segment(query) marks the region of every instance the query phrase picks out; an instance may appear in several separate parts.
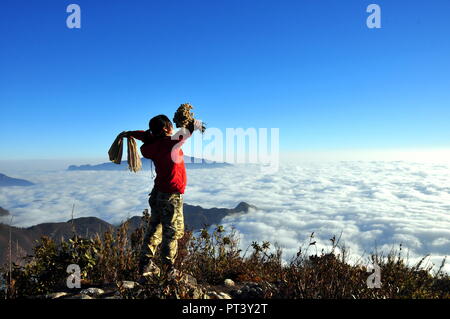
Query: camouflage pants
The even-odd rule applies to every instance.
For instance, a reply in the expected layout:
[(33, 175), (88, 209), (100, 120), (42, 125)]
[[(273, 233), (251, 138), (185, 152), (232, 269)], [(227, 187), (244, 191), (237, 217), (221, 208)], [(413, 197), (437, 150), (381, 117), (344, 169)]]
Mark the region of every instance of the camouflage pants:
[(144, 238), (141, 254), (141, 264), (155, 256), (157, 247), (161, 244), (161, 255), (163, 264), (170, 266), (174, 264), (176, 258), (178, 246), (177, 242), (184, 234), (183, 199), (183, 195), (175, 193), (171, 194), (158, 192), (154, 188), (150, 195), (149, 202), (151, 209), (151, 213), (150, 220)]

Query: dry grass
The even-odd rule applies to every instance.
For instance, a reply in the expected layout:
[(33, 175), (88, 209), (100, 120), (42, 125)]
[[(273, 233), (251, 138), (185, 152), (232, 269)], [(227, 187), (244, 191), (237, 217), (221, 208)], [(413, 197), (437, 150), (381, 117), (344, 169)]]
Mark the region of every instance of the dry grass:
[[(221, 285), (227, 277), (238, 283), (255, 282), (261, 287), (263, 298), (271, 298), (359, 299), (374, 298), (450, 298), (450, 277), (440, 271), (433, 273), (430, 266), (424, 266), (424, 260), (413, 266), (408, 265), (402, 255), (401, 248), (386, 255), (376, 254), (369, 256), (367, 262), (376, 262), (381, 268), (381, 289), (368, 289), (366, 281), (370, 274), (362, 263), (350, 264), (347, 259), (345, 248), (339, 246), (339, 240), (332, 237), (329, 250), (313, 254), (309, 251), (316, 245), (312, 234), (306, 249), (300, 249), (295, 257), (287, 264), (282, 263), (282, 250), (276, 247), (272, 250), (269, 242), (253, 243), (244, 254), (240, 249), (239, 239), (233, 229), (228, 232), (221, 226), (217, 226), (211, 234), (205, 228), (197, 233), (186, 231), (184, 236), (179, 242), (179, 250), (176, 262), (176, 268), (195, 277), (200, 284), (211, 285)], [(128, 226), (125, 222), (118, 230), (106, 232), (102, 237), (97, 236), (92, 239), (86, 239), (76, 236), (59, 244), (44, 236), (34, 250), (34, 255), (25, 266), (13, 265), (11, 274), (6, 267), (3, 273), (9, 287), (8, 294), (0, 297), (19, 298), (52, 292), (65, 288), (66, 268), (69, 264), (78, 264), (82, 270), (82, 281), (84, 285), (101, 285), (107, 283), (118, 283), (122, 280), (138, 280), (137, 266), (139, 251), (145, 229), (139, 228), (128, 237)], [(173, 280), (169, 280), (163, 272), (161, 277), (155, 278), (146, 285), (141, 297), (150, 298), (196, 298), (189, 289)], [(149, 219), (148, 213), (144, 212), (143, 218), (144, 222)], [(123, 298), (136, 298), (132, 294)], [(10, 273), (12, 280), (8, 280)]]
[[(190, 111), (194, 108), (193, 107), (192, 105), (188, 103), (184, 103), (179, 106), (174, 115), (174, 116), (173, 120), (176, 125), (177, 128), (186, 128), (193, 123), (194, 119), (194, 113)], [(205, 123), (202, 123), (202, 125), (201, 132), (204, 133), (206, 129)]]

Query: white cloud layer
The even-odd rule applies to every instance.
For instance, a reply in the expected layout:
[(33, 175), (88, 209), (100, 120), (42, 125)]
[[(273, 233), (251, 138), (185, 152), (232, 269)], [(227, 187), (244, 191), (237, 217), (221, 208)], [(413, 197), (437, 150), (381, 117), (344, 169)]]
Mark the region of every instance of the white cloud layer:
[[(388, 252), (402, 243), (404, 249), (408, 250), (411, 262), (430, 253), (430, 261), (439, 266), (443, 258), (450, 253), (450, 164), (398, 162), (344, 162), (283, 164), (277, 174), (265, 174), (256, 166), (241, 166), (230, 168), (188, 170), (188, 185), (185, 196), (185, 203), (206, 207), (235, 207), (241, 200), (257, 206), (259, 210), (243, 215), (226, 217), (223, 223), (227, 229), (234, 225), (241, 236), (243, 250), (253, 241), (267, 240), (284, 248), (286, 260), (296, 253), (299, 247), (306, 244), (311, 233), (315, 231), (318, 248), (328, 247), (332, 236), (342, 234), (342, 240), (353, 255), (369, 254), (375, 250)], [(66, 221), (70, 219), (72, 204), (75, 203), (75, 217), (96, 216), (115, 224), (130, 216), (139, 215), (147, 205), (148, 194), (152, 185), (149, 171), (136, 174), (125, 171), (110, 172), (68, 171), (0, 171), (12, 177), (27, 179), (37, 184), (29, 187), (0, 188), (0, 205), (14, 213), (14, 226), (28, 226), (44, 222)], [(445, 271), (450, 272), (448, 264)]]

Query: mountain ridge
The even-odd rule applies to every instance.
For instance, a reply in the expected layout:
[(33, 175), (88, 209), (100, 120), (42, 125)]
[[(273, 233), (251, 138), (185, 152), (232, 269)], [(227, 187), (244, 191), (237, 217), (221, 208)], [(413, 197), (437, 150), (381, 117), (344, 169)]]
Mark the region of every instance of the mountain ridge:
[(0, 173), (0, 187), (19, 186), (30, 186), (35, 185), (35, 184), (29, 181), (22, 179), (21, 179), (10, 177), (4, 174)]
[[(123, 224), (115, 225), (109, 223), (97, 217), (79, 217), (65, 222), (43, 223), (24, 228), (14, 227), (10, 227), (6, 224), (0, 223), (0, 265), (3, 265), (9, 258), (9, 232), (11, 231), (13, 254), (12, 261), (17, 260), (17, 256), (23, 256), (31, 254), (37, 240), (44, 236), (48, 236), (59, 242), (63, 238), (70, 238), (75, 234), (89, 238), (96, 234), (101, 235), (108, 230), (115, 230)], [(190, 229), (196, 231), (207, 225), (219, 224), (224, 217), (235, 214), (247, 213), (252, 209), (258, 208), (245, 202), (241, 202), (234, 208), (211, 208), (207, 209), (197, 205), (197, 206), (186, 204), (183, 205), (185, 225), (186, 229)], [(128, 219), (128, 235), (141, 226), (142, 220), (142, 216), (134, 216)]]
[(9, 211), (1, 207), (0, 208), (0, 217), (4, 216), (8, 216), (9, 215)]
[[(72, 165), (68, 166), (67, 170), (72, 171), (83, 171), (90, 170), (99, 171), (122, 170), (128, 170), (128, 163), (125, 159), (120, 165), (111, 162), (107, 162), (93, 165), (89, 164), (77, 165)], [(233, 165), (228, 163), (222, 162), (224, 163), (203, 159), (197, 158), (190, 156), (185, 155), (184, 158), (185, 165), (187, 169), (217, 168), (218, 167), (229, 167)], [(145, 158), (141, 158), (142, 165), (142, 169), (146, 170), (151, 168), (151, 160)]]

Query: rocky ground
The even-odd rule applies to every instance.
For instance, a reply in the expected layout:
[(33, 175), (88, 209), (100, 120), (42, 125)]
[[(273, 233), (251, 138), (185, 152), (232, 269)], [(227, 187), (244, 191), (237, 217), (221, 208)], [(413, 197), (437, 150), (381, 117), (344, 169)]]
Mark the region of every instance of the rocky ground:
[[(245, 282), (237, 284), (230, 279), (226, 279), (222, 285), (204, 285), (198, 284), (195, 278), (185, 274), (182, 279), (177, 281), (176, 284), (181, 290), (176, 291), (184, 291), (183, 297), (176, 294), (168, 298), (173, 298), (182, 299), (186, 298), (199, 299), (245, 299), (270, 297), (275, 287), (268, 283)], [(150, 283), (140, 283), (132, 281), (120, 281), (122, 282), (106, 284), (99, 286), (94, 286), (87, 288), (71, 289), (67, 289), (47, 294), (32, 297), (32, 299), (142, 299), (149, 298), (148, 292), (150, 288), (154, 288), (154, 284)], [(159, 297), (153, 292), (150, 298)]]

